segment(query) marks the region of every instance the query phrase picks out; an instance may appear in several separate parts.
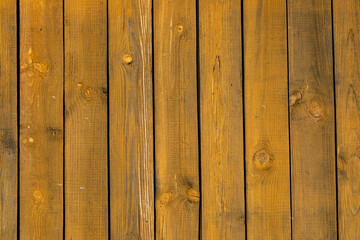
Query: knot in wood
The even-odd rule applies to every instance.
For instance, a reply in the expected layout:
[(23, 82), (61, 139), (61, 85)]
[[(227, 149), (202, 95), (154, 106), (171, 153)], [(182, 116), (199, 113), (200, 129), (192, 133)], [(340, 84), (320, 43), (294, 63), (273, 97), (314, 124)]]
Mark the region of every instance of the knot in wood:
[(127, 64), (131, 64), (133, 60), (132, 58), (129, 54), (125, 54), (123, 57), (123, 61)]
[(297, 92), (299, 91), (295, 92), (289, 97), (289, 106), (291, 106), (295, 105), (298, 101), (302, 99), (302, 95), (301, 92)]
[(33, 196), (35, 204), (41, 203), (43, 200), (42, 194), (39, 190), (35, 190), (33, 193)]
[(319, 101), (314, 100), (312, 101), (311, 102), (309, 106), (309, 111), (311, 115), (315, 118), (322, 118), (324, 113), (323, 114), (323, 109), (319, 103), (317, 102)]
[(200, 193), (192, 188), (188, 188), (186, 192), (187, 199), (191, 202), (199, 202), (200, 200)]
[(84, 91), (84, 95), (86, 99), (87, 100), (91, 100), (91, 94), (90, 89), (85, 89)]
[(254, 153), (253, 160), (257, 168), (262, 169), (266, 169), (270, 167), (272, 163), (273, 160), (270, 154), (267, 150), (263, 149), (259, 149), (255, 154)]
[(48, 64), (44, 63), (45, 62), (33, 60), (33, 56), (32, 49), (30, 48), (28, 53), (28, 57), (27, 62), (23, 63), (20, 67), (20, 73), (24, 73), (26, 72), (29, 77), (33, 77), (36, 76), (40, 77), (41, 75), (46, 73), (50, 71), (49, 70)]
[(178, 32), (181, 33), (183, 32), (183, 26), (180, 24), (176, 26)]
[(171, 197), (171, 193), (162, 193), (159, 198), (159, 200), (161, 204), (165, 204), (169, 202)]

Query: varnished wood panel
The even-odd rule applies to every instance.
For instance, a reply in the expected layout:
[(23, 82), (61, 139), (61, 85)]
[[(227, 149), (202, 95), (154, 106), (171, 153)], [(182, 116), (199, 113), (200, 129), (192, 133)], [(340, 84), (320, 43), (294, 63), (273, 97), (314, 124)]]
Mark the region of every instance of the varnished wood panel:
[(292, 195), (293, 239), (337, 239), (336, 192), (335, 145), (333, 77), (332, 34), (331, 0), (321, 0), (317, 1), (309, 0), (300, 1), (290, 0), (288, 4), (289, 28), (289, 84), (291, 152), (292, 180)]
[(199, 235), (199, 204), (200, 200), (199, 179), (198, 132), (197, 105), (197, 78), (196, 55), (196, 0), (178, 0), (170, 1), (154, 0), (154, 60), (155, 142), (156, 210), (156, 239), (197, 239)]
[(20, 7), (20, 130), (20, 220), (20, 239), (62, 239), (63, 235), (63, 30), (62, 19), (63, 5), (62, 1), (43, 2), (39, 1), (26, 1), (20, 0)]
[(108, 188), (107, 117), (107, 2), (103, 0), (65, 0), (65, 125), (65, 239), (108, 239)]
[(110, 90), (109, 94), (110, 100), (110, 183), (111, 235), (112, 239), (140, 239), (149, 240), (154, 239), (154, 210), (153, 159), (153, 121), (152, 78), (152, 0), (109, 0), (109, 44)]
[(245, 109), (246, 181), (247, 213), (247, 239), (291, 239), (290, 180), (289, 155), (288, 92), (287, 53), (286, 0), (256, 1), (244, 0), (244, 75)]
[(16, 1), (8, 0), (1, 0), (0, 3), (0, 239), (16, 239), (17, 237), (17, 183), (18, 156), (17, 123), (17, 33), (17, 19), (16, 15), (17, 5)]
[(359, 33), (360, 29), (360, 2), (355, 0), (343, 1), (333, 0), (334, 18), (335, 70), (336, 91), (337, 129), (337, 156), (338, 178), (338, 204), (339, 214), (338, 218), (339, 224), (339, 233), (340, 239), (360, 239), (360, 143), (360, 117), (359, 112), (360, 100), (358, 99), (360, 92), (360, 68), (359, 64), (360, 60), (360, 37)]
[(245, 210), (244, 187), (244, 158), (243, 141), (242, 70), (241, 1), (231, 1), (201, 0), (199, 2), (200, 70), (201, 148), (202, 208), (201, 221), (202, 239), (245, 239)]

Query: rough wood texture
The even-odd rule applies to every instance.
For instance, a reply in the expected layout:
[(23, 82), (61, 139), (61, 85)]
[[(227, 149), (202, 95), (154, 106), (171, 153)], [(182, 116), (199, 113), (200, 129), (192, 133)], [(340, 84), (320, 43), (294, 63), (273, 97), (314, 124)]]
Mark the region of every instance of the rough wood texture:
[(197, 112), (197, 83), (196, 60), (196, 0), (176, 0), (170, 1), (154, 0), (154, 40), (155, 84), (155, 140), (156, 164), (156, 239), (197, 239), (199, 235), (199, 204), (200, 200), (199, 185), (198, 127)]
[(289, 155), (288, 108), (287, 47), (286, 12), (286, 0), (256, 1), (244, 0), (244, 70), (245, 113), (246, 169), (247, 225), (248, 239), (291, 239), (291, 233), (290, 180)]
[(200, 26), (199, 32), (200, 40), (200, 77), (201, 141), (202, 203), (202, 239), (245, 239), (244, 168), (243, 131), (242, 80), (241, 23), (241, 1), (232, 1), (202, 0), (199, 2), (200, 12), (199, 20)]
[(360, 239), (360, 117), (358, 96), (360, 92), (360, 0), (80, 0), (0, 0), (0, 239), (142, 239), (146, 240), (163, 239), (276, 239)]
[(334, 108), (333, 82), (331, 0), (305, 0), (301, 1), (295, 0), (288, 0), (289, 29), (289, 70), (290, 120), (292, 180), (293, 239), (336, 239), (337, 235), (336, 216), (336, 193)]
[(137, 239), (150, 240), (154, 239), (154, 221), (153, 148), (153, 121), (152, 78), (152, 0), (109, 0), (109, 32), (110, 96), (110, 185), (111, 233), (112, 239)]
[(20, 239), (62, 239), (63, 235), (63, 48), (62, 1), (53, 1), (49, 2), (20, 0), (20, 7), (20, 126)]
[(108, 239), (108, 180), (107, 167), (108, 163), (107, 148), (107, 26), (107, 4), (105, 0), (65, 0), (65, 102), (66, 106), (65, 117), (65, 225), (65, 239)]
[(0, 239), (17, 239), (17, 168), (18, 164), (17, 120), (17, 62), (16, 9), (16, 1), (10, 0), (1, 0), (0, 3)]
[(338, 176), (338, 201), (339, 214), (338, 218), (340, 239), (360, 239), (360, 117), (359, 113), (360, 99), (358, 99), (360, 95), (360, 37), (359, 33), (360, 29), (360, 2), (356, 0), (342, 1), (338, 0), (334, 0), (334, 33), (335, 55), (336, 104), (337, 116), (337, 144), (338, 154), (337, 158)]

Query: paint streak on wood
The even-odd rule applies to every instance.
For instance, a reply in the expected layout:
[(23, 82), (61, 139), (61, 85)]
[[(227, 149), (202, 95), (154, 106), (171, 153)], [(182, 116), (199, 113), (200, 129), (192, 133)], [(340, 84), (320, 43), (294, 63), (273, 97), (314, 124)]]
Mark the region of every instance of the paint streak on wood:
[(0, 239), (17, 239), (17, 186), (18, 147), (17, 134), (17, 61), (16, 10), (16, 1), (8, 0), (1, 0), (0, 3), (0, 186)]
[(61, 1), (26, 1), (20, 0), (20, 7), (20, 126), (20, 232), (20, 239), (62, 239), (63, 235), (63, 101), (63, 38), (62, 13), (63, 6)]
[(109, 36), (110, 92), (110, 183), (111, 235), (113, 239), (137, 239), (150, 240), (154, 239), (154, 221), (153, 148), (153, 115), (152, 80), (152, 0), (147, 0), (109, 0)]
[(290, 0), (288, 4), (289, 28), (289, 87), (290, 103), (293, 99), (297, 99), (290, 108), (290, 121), (292, 177), (292, 195), (293, 239), (337, 239), (337, 233), (335, 153), (335, 134), (333, 80), (332, 35), (331, 0), (321, 0), (317, 1), (309, 0), (300, 1)]
[(337, 156), (338, 178), (338, 204), (339, 214), (338, 218), (339, 224), (339, 233), (340, 239), (360, 239), (360, 135), (360, 113), (359, 109), (360, 105), (360, 64), (360, 37), (359, 33), (360, 29), (360, 2), (355, 0), (344, 1), (334, 0), (333, 2), (335, 58), (336, 101), (337, 119)]
[(203, 239), (245, 239), (245, 219), (243, 137), (242, 80), (241, 21), (241, 1), (212, 1), (199, 0), (200, 13), (199, 17), (200, 25), (199, 33), (200, 39), (200, 79), (201, 139), (202, 205), (201, 226)]
[(108, 99), (107, 72), (107, 4), (105, 0), (65, 0), (65, 113), (65, 217), (65, 239), (108, 239), (108, 187), (107, 120), (107, 103)]
[(286, 23), (286, 0), (256, 1), (244, 0), (244, 75), (245, 109), (246, 183), (247, 211), (247, 227), (248, 239), (291, 239), (290, 180), (289, 155), (288, 95)]
[(199, 186), (198, 128), (197, 111), (197, 82), (196, 59), (196, 0), (178, 0), (170, 1), (154, 0), (154, 53), (155, 126), (155, 138), (156, 204), (156, 239), (197, 239), (199, 235), (199, 203), (200, 199)]

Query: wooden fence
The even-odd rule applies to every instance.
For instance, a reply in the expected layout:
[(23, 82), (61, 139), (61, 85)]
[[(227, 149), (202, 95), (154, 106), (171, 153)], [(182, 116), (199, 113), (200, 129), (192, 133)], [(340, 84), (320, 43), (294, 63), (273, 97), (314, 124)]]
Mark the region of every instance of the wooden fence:
[(185, 240), (204, 239), (360, 239), (360, 2), (356, 0), (99, 0), (0, 0), (0, 239), (70, 240), (115, 239), (174, 239)]

